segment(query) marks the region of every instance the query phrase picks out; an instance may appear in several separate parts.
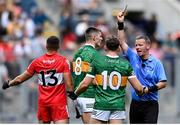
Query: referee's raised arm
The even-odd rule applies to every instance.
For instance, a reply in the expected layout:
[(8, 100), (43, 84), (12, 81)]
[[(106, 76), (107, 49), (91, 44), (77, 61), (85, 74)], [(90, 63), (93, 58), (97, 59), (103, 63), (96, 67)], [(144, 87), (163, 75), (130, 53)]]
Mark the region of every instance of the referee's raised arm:
[(122, 47), (123, 52), (126, 52), (128, 50), (128, 46), (126, 42), (126, 37), (124, 31), (124, 17), (125, 15), (123, 11), (119, 11), (118, 16), (117, 14), (117, 18), (118, 22), (117, 21), (118, 27), (118, 36), (120, 43), (121, 49)]

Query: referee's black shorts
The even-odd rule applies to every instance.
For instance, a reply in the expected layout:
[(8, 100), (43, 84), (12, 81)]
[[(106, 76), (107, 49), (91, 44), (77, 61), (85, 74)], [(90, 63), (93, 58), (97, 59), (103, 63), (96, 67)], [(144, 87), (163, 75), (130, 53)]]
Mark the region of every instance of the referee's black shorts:
[(159, 106), (157, 101), (138, 101), (132, 100), (131, 102), (129, 115), (130, 119), (130, 122), (131, 124), (146, 123), (156, 124), (158, 119), (159, 110)]

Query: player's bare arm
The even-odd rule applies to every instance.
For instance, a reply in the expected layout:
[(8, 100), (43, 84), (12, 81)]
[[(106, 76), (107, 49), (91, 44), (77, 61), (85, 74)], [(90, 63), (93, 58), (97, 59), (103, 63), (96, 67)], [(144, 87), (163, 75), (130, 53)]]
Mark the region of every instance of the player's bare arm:
[(144, 92), (143, 93), (143, 88), (139, 81), (134, 74), (132, 77), (131, 75), (128, 79), (128, 80), (132, 86), (136, 91), (136, 92), (138, 95), (142, 95)]
[(68, 91), (71, 91), (72, 92), (74, 88), (73, 86), (71, 73), (64, 73), (64, 78), (66, 85), (68, 89)]
[(12, 86), (14, 86), (22, 83), (32, 77), (34, 75), (32, 75), (26, 71), (25, 72), (14, 78), (13, 80), (4, 82), (2, 88), (2, 89), (6, 89)]
[(86, 90), (91, 83), (92, 83), (93, 79), (92, 77), (88, 77), (86, 76), (83, 80), (75, 91), (75, 94), (78, 95), (85, 91), (86, 91)]
[(11, 86), (14, 86), (22, 83), (32, 77), (34, 75), (32, 75), (26, 71), (25, 72), (21, 74), (9, 82), (10, 87)]
[(128, 48), (128, 46), (126, 42), (126, 38), (124, 30), (124, 16), (125, 12), (124, 11), (120, 11), (117, 15), (118, 25), (118, 36), (120, 43), (120, 45), (123, 51), (126, 52)]

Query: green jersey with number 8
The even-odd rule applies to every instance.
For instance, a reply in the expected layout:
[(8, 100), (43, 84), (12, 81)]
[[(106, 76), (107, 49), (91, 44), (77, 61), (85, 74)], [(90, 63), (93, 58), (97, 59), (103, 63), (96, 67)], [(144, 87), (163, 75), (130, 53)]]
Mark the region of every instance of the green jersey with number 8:
[[(90, 66), (90, 64), (95, 56), (97, 56), (98, 53), (93, 46), (89, 45), (86, 45), (84, 46), (79, 49), (78, 49), (73, 58), (72, 67), (72, 72), (73, 80), (75, 88), (76, 89), (79, 85), (80, 83), (84, 78), (89, 70)], [(92, 98), (94, 98), (94, 89), (93, 85), (90, 85), (87, 90), (83, 93), (79, 95), (79, 97)]]
[(97, 56), (93, 61), (91, 64), (90, 69), (87, 75), (88, 77), (92, 77), (95, 78), (96, 82), (95, 93), (95, 100), (94, 109), (103, 110), (117, 110), (124, 111), (125, 109), (125, 95), (127, 79), (130, 76), (134, 75), (133, 72), (133, 70), (128, 61), (119, 57), (120, 56), (109, 57), (111, 56), (101, 56), (103, 57)]

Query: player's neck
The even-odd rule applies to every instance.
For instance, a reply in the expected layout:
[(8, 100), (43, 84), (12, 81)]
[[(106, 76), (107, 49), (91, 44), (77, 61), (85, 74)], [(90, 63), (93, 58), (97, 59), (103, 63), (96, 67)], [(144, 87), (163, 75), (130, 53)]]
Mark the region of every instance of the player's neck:
[(95, 49), (95, 44), (94, 43), (90, 41), (86, 41), (85, 45), (89, 45), (94, 47)]
[(108, 51), (106, 55), (113, 56), (118, 56), (117, 52), (112, 51)]
[(52, 50), (51, 52), (50, 50), (46, 52), (46, 54), (51, 55), (55, 53), (57, 53), (57, 51)]

